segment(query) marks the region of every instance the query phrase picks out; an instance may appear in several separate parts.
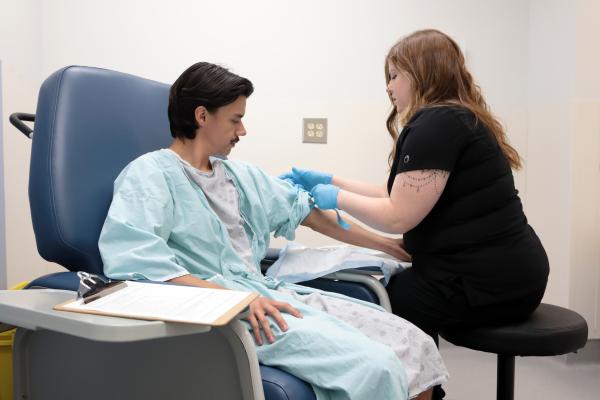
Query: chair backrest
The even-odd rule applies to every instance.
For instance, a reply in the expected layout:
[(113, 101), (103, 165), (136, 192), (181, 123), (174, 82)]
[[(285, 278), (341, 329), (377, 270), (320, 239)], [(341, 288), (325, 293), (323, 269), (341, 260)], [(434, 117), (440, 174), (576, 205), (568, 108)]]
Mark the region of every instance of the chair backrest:
[(70, 66), (56, 72), (47, 78), (40, 89), (32, 145), (29, 185), (29, 197), (34, 230), (39, 254), (47, 260), (58, 263), (72, 271), (81, 270), (97, 273), (102, 273), (102, 263), (98, 248), (98, 238), (112, 198), (114, 180), (127, 163), (144, 153), (168, 146), (171, 141), (167, 112), (169, 85), (118, 72), (90, 67)]

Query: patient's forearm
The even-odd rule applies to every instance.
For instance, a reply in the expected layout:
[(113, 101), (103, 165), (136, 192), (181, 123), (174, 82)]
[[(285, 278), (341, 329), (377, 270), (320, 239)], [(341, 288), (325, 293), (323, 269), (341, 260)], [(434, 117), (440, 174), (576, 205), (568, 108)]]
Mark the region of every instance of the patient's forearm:
[(205, 288), (220, 289), (226, 289), (226, 288), (202, 279), (196, 277), (190, 274), (185, 275), (169, 280), (169, 282), (177, 283), (184, 285), (201, 287)]
[(320, 233), (346, 243), (354, 245), (382, 251), (390, 254), (395, 251), (396, 244), (392, 239), (370, 232), (359, 226), (349, 222), (351, 229), (345, 230), (338, 224), (336, 213), (332, 211), (325, 211), (315, 208), (301, 224), (306, 226)]

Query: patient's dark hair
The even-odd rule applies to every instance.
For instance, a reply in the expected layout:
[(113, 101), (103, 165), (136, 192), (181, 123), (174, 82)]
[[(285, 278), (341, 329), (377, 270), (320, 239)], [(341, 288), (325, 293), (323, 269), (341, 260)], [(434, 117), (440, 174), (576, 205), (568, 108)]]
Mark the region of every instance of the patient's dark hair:
[(200, 106), (204, 106), (211, 113), (221, 107), (232, 103), (240, 96), (250, 97), (254, 89), (252, 83), (247, 79), (237, 75), (220, 66), (205, 62), (199, 62), (186, 69), (170, 88), (168, 112), (171, 133), (174, 138), (187, 138), (191, 139), (195, 137), (198, 126), (195, 119), (195, 109)]

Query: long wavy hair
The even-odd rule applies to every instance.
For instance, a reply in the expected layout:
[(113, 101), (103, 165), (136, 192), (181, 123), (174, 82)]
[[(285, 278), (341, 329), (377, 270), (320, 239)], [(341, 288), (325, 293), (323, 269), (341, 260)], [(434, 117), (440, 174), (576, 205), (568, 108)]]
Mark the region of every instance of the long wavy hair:
[(429, 29), (415, 32), (403, 38), (392, 47), (388, 53), (385, 64), (385, 74), (386, 84), (390, 82), (389, 64), (408, 75), (411, 85), (411, 98), (406, 108), (400, 112), (394, 107), (387, 119), (387, 129), (393, 140), (394, 146), (388, 158), (390, 166), (395, 155), (399, 124), (404, 126), (421, 108), (443, 106), (457, 106), (466, 108), (475, 115), (477, 123), (481, 122), (492, 132), (511, 168), (517, 170), (521, 167), (521, 159), (518, 153), (508, 142), (507, 137), (501, 124), (492, 114), (481, 93), (480, 87), (476, 84), (466, 67), (464, 57), (459, 47), (448, 35), (436, 30)]

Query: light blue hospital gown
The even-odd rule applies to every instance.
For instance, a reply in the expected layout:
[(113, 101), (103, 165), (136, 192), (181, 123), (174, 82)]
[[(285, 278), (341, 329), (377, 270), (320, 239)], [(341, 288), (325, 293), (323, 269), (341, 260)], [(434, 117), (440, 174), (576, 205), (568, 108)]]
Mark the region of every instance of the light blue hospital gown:
[(113, 200), (100, 237), (99, 245), (106, 275), (115, 279), (146, 279), (162, 281), (189, 274), (231, 289), (255, 291), (266, 297), (288, 302), (303, 313), (301, 320), (283, 312), (289, 330), (283, 333), (272, 320), (271, 325), (276, 342), (256, 347), (259, 360), (262, 364), (280, 368), (306, 381), (312, 385), (318, 399), (406, 399), (447, 380), (447, 371), (431, 338), (407, 321), (385, 312), (378, 306), (343, 296), (278, 281), (262, 275), (259, 267), (268, 247), (270, 232), (293, 241), (295, 229), (310, 212), (307, 192), (293, 188), (285, 182), (270, 177), (249, 164), (226, 160), (220, 161), (239, 194), (239, 210), (252, 252), (254, 269), (250, 268), (233, 246), (226, 227), (211, 207), (204, 193), (185, 171), (178, 156), (170, 150), (163, 149), (141, 156), (126, 167), (115, 182)]

